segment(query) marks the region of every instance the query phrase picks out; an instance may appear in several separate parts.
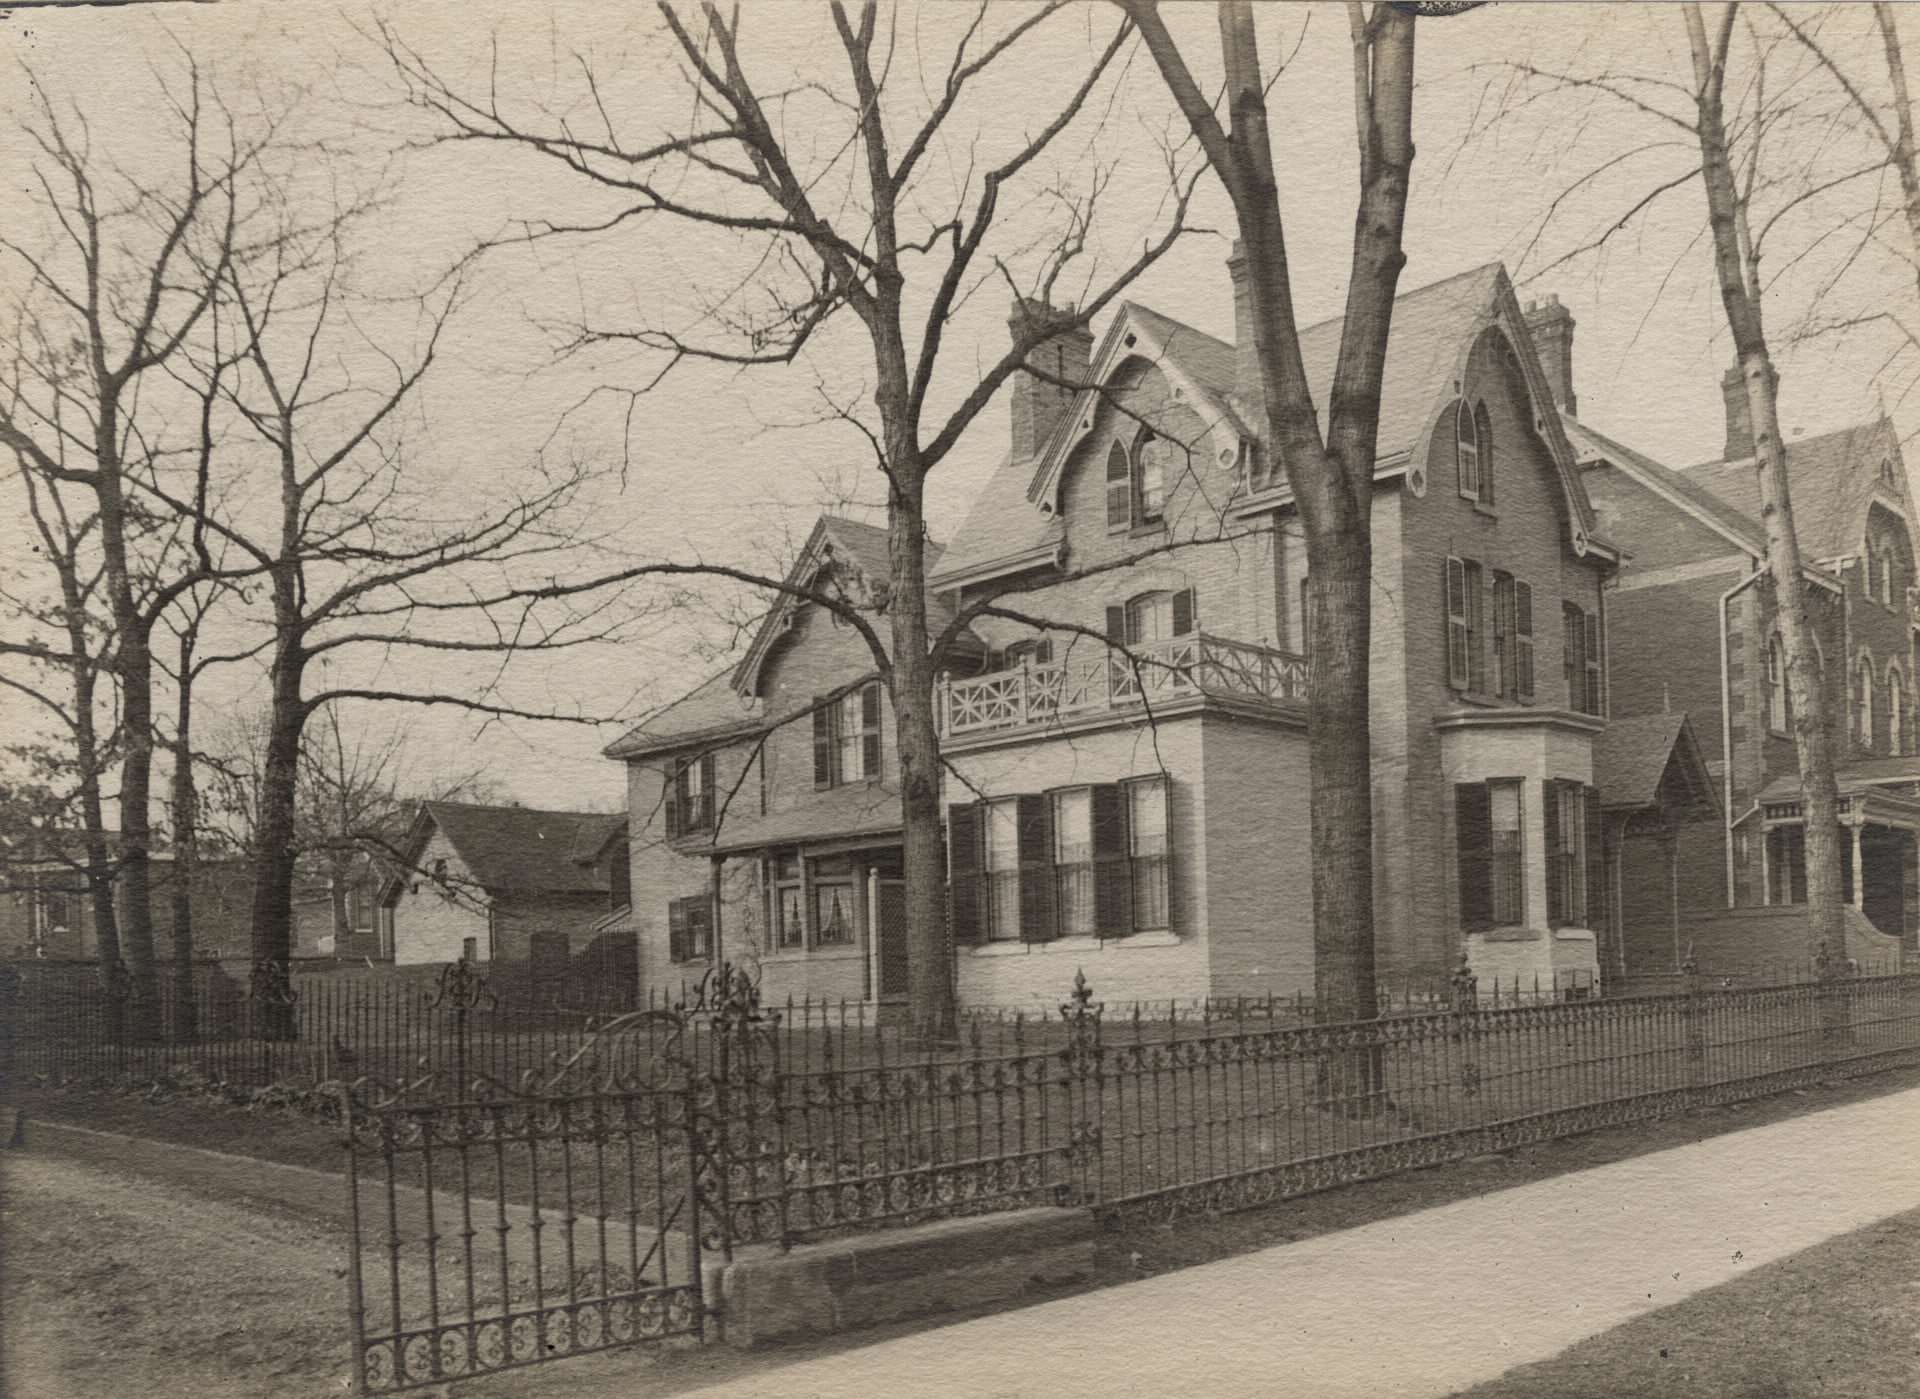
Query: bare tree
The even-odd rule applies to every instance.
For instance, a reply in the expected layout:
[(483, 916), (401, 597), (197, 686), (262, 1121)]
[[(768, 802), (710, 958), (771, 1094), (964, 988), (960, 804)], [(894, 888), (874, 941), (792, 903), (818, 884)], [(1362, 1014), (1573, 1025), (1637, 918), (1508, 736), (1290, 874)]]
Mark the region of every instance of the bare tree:
[[(110, 983), (120, 965), (120, 935), (114, 900), (117, 861), (106, 832), (104, 778), (113, 765), (118, 734), (101, 732), (103, 690), (112, 695), (112, 627), (100, 600), (105, 571), (97, 547), (97, 516), (93, 511), (71, 512), (60, 480), (42, 477), (18, 451), (16, 476), (33, 529), (42, 568), (51, 570), (56, 591), (49, 597), (40, 591), (45, 579), (10, 580), (0, 597), (26, 626), (53, 628), (57, 642), (27, 632), (21, 639), (0, 641), (0, 655), (18, 657), (64, 681), (64, 689), (23, 673), (0, 673), (0, 685), (29, 700), (57, 734), (53, 744), (11, 743), (7, 756), (34, 772), (33, 830), (17, 847), (27, 864), (49, 858), (78, 868), (86, 883), (101, 973)], [(81, 842), (75, 852), (64, 837), (77, 823)], [(113, 997), (108, 1004), (119, 1014), (120, 1001)], [(117, 1036), (124, 1027), (117, 1023), (108, 1028)]]
[[(144, 484), (168, 472), (171, 452), (147, 403), (207, 312), (231, 255), (238, 223), (237, 182), (275, 132), (271, 119), (249, 140), (189, 55), (177, 80), (160, 82), (173, 124), (173, 177), (148, 184), (93, 147), (91, 125), (79, 108), (63, 108), (36, 83), (37, 109), (20, 127), (37, 152), (33, 204), (54, 226), (49, 248), (0, 236), (0, 248), (26, 271), (29, 285), (18, 315), (25, 342), (0, 390), (0, 440), (42, 481), (78, 485), (91, 493), (102, 568), (101, 588), (114, 631), (112, 662), (121, 708), (118, 875), (123, 891), (124, 924), (117, 942), (102, 941), (103, 973), (123, 955), (132, 978), (135, 1033), (145, 1036), (158, 1021), (149, 857), (152, 841), (150, 803), (154, 748), (152, 631), (173, 600), (211, 574), (204, 550), (162, 582), (138, 547), (142, 534), (152, 532)], [(204, 499), (205, 479), (179, 494)]]
[(1369, 1018), (1377, 1013), (1374, 966), (1369, 673), (1372, 498), (1381, 384), (1397, 280), (1405, 259), (1401, 244), (1411, 166), (1415, 20), (1405, 6), (1349, 4), (1360, 183), (1348, 293), (1324, 436), (1301, 354), (1284, 230), (1280, 176), (1268, 127), (1267, 90), (1250, 5), (1230, 2), (1217, 10), (1226, 84), (1221, 102), (1208, 99), (1151, 0), (1122, 0), (1235, 208), (1250, 289), (1268, 443), (1291, 481), (1306, 536), (1313, 612), (1309, 734), (1315, 989), (1321, 1007), (1340, 1019)]
[[(1699, 5), (1690, 3), (1679, 11), (1689, 63), (1683, 74), (1629, 64), (1551, 68), (1515, 58), (1491, 62), (1501, 88), (1484, 104), (1494, 125), (1548, 98), (1604, 104), (1619, 115), (1623, 143), (1562, 189), (1541, 218), (1529, 246), (1541, 245), (1554, 225), (1581, 206), (1572, 197), (1634, 157), (1680, 152), (1673, 167), (1641, 182), (1626, 182), (1628, 203), (1544, 265), (1548, 270), (1599, 252), (1671, 194), (1698, 188), (1704, 197), (1714, 274), (1745, 392), (1768, 573), (1774, 594), (1803, 799), (1810, 951), (1843, 947), (1842, 881), (1833, 728), (1812, 630), (1778, 408), (1779, 376), (1766, 313), (1774, 277), (1765, 266), (1796, 263), (1831, 234), (1834, 223), (1820, 213), (1839, 192), (1886, 170), (1887, 150), (1864, 159), (1829, 140), (1834, 125), (1809, 112), (1799, 75), (1777, 73), (1788, 35), (1755, 21), (1760, 7), (1724, 6), (1710, 29)], [(1798, 231), (1794, 215), (1814, 215), (1806, 246), (1781, 252), (1778, 243)], [(1644, 138), (1635, 122), (1659, 132)]]
[[(825, 45), (837, 71), (769, 87), (749, 73), (748, 12), (657, 6), (688, 100), (684, 127), (655, 139), (628, 139), (615, 126), (614, 75), (598, 72), (590, 55), (575, 55), (591, 122), (582, 127), (563, 111), (511, 103), (495, 87), (462, 91), (388, 26), (378, 35), (411, 103), (436, 121), (439, 140), (514, 148), (562, 166), (621, 205), (608, 219), (539, 221), (522, 231), (527, 240), (591, 235), (663, 218), (748, 248), (749, 274), (715, 292), (694, 328), (582, 323), (569, 346), (629, 345), (662, 357), (636, 395), (689, 359), (747, 368), (791, 364), (844, 312), (859, 324), (873, 372), (856, 411), (844, 394), (839, 415), (863, 435), (886, 485), (890, 565), (883, 615), (875, 618), (820, 589), (798, 589), (751, 571), (686, 565), (680, 570), (798, 594), (843, 616), (866, 640), (897, 717), (912, 1018), (920, 1034), (944, 1038), (955, 1024), (946, 936), (940, 753), (933, 688), (957, 634), (928, 634), (925, 503), (927, 483), (994, 396), (1052, 338), (1084, 326), (1169, 248), (1183, 229), (1195, 177), (1168, 151), (1164, 225), (1111, 273), (1080, 276), (1076, 306), (1054, 305), (1074, 263), (1097, 265), (1088, 237), (1103, 181), (1097, 174), (1076, 192), (1049, 183), (1038, 162), (1095, 102), (1134, 31), (1122, 22), (1009, 142), (982, 123), (963, 133), (954, 116), (1038, 29), (1075, 6), (1047, 3), (993, 33), (986, 4), (973, 12), (916, 109), (909, 51), (875, 4), (833, 3)], [(968, 296), (988, 281), (1022, 293), (1011, 345), (951, 393), (955, 406), (939, 412), (944, 334)], [(1016, 197), (1025, 187), (1059, 212), (1039, 234), (1021, 230)]]
[[(512, 658), (610, 637), (604, 609), (543, 603), (514, 572), (521, 568), (543, 583), (591, 541), (574, 506), (595, 472), (582, 463), (499, 472), (478, 512), (433, 499), (404, 430), (417, 390), (435, 363), (461, 294), (457, 273), (405, 299), (377, 296), (355, 282), (357, 239), (380, 202), (372, 195), (346, 196), (316, 214), (295, 193), (303, 171), (257, 170), (253, 187), (271, 228), (223, 268), (215, 319), (235, 349), (236, 370), (219, 395), (251, 449), (232, 447), (253, 480), (271, 483), (253, 516), (208, 519), (208, 528), (264, 578), (269, 604), (268, 720), (253, 827), (253, 954), (257, 964), (284, 965), (291, 953), (291, 901), (299, 841), (299, 779), (306, 723), (329, 704), (344, 700), (453, 705), (491, 716), (557, 717), (517, 707), (496, 695), (500, 680), (384, 684), (380, 670), (404, 658), (416, 679), (437, 656)], [(155, 490), (168, 507), (200, 517), (195, 505)], [(360, 367), (368, 362), (385, 372), (378, 382)]]

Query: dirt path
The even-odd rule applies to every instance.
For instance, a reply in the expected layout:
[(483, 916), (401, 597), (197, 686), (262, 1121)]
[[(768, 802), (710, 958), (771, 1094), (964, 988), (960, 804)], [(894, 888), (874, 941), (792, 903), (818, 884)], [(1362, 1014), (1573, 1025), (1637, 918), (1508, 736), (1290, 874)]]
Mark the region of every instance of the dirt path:
[(99, 1399), (103, 1396), (149, 1394), (178, 1399), (260, 1399), (345, 1394), (349, 1367), (343, 1338), (345, 1239), (302, 1216), (167, 1190), (143, 1179), (82, 1163), (20, 1153), (0, 1156), (0, 1392), (19, 1399)]

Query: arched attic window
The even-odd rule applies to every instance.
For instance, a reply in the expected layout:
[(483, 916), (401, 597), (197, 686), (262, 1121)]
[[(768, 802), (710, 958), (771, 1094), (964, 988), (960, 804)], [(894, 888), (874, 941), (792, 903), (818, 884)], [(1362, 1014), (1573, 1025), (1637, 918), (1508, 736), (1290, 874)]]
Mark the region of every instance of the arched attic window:
[(1455, 434), (1458, 490), (1462, 497), (1491, 506), (1493, 498), (1491, 426), (1487, 410), (1483, 401), (1470, 402), (1463, 398), (1457, 402), (1455, 413)]

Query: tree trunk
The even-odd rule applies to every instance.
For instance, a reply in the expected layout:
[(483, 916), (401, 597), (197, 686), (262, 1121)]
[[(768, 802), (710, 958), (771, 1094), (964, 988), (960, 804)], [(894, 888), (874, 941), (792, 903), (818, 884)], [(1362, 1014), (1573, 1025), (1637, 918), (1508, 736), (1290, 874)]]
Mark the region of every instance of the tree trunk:
[[(284, 623), (273, 667), (269, 730), (262, 774), (253, 853), (252, 950), (257, 986), (270, 968), (284, 973), (292, 956), (291, 902), (297, 856), (296, 812), (298, 763), (305, 715), (302, 691), (305, 654), (291, 636), (291, 624)], [(292, 1038), (295, 1029), (291, 1007), (266, 1001), (254, 1010), (264, 1038)], [(294, 600), (290, 585), (285, 591), (289, 605)], [(283, 591), (276, 578), (276, 593)]]
[(1788, 480), (1786, 454), (1777, 418), (1777, 380), (1764, 330), (1757, 267), (1751, 265), (1750, 245), (1741, 235), (1743, 212), (1731, 162), (1722, 103), (1725, 68), (1708, 41), (1697, 5), (1685, 10), (1697, 84), (1698, 133), (1717, 281), (1745, 385), (1753, 433), (1762, 521), (1791, 699), (1791, 724), (1800, 771), (1809, 911), (1809, 955), (1817, 958), (1823, 948), (1841, 965), (1844, 952), (1837, 786), (1834, 771), (1833, 738), (1817, 651), (1812, 642)]
[[(149, 1041), (157, 1032), (158, 1016), (149, 861), (151, 843), (150, 812), (152, 744), (151, 662), (146, 625), (133, 593), (126, 534), (126, 509), (118, 462), (118, 420), (112, 391), (104, 393), (96, 429), (96, 489), (103, 556), (116, 632), (115, 670), (120, 686), (123, 753), (119, 799), (121, 838), (118, 873), (123, 917), (119, 947), (130, 974), (129, 1035), (138, 1042)], [(102, 363), (96, 369), (96, 382), (112, 383)]]
[(174, 974), (172, 990), (174, 1040), (179, 1043), (194, 1043), (198, 1038), (193, 972), (193, 895), (197, 861), (197, 796), (193, 774), (191, 744), (193, 675), (191, 630), (181, 637), (171, 806), (174, 842), (174, 878), (170, 893)]
[(1886, 56), (1896, 124), (1892, 156), (1901, 187), (1903, 207), (1910, 237), (1916, 282), (1920, 284), (1920, 169), (1917, 161), (1912, 102), (1905, 72), (1902, 48), (1898, 35), (1892, 6), (1883, 0), (1877, 0), (1874, 9)]
[(934, 679), (926, 626), (923, 499), (918, 476), (896, 471), (889, 517), (890, 576), (888, 607), (891, 630), (893, 675), (892, 698), (896, 721), (902, 808), (910, 1013), (915, 1034), (926, 1041), (947, 1041), (956, 1033), (954, 970), (948, 935), (941, 790), (942, 764), (934, 708)]

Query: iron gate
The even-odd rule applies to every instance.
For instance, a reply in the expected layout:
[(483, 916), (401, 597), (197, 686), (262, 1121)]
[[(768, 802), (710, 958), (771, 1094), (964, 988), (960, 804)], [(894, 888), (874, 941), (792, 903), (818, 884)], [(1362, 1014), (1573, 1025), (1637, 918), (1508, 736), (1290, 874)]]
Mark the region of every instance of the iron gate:
[[(716, 1184), (701, 1145), (712, 1141), (713, 1079), (702, 1064), (704, 1008), (625, 1015), (590, 1033), (572, 1056), (511, 1086), (462, 1069), (395, 1084), (358, 1083), (344, 1093), (350, 1208), (349, 1296), (357, 1394), (391, 1393), (612, 1348), (699, 1342), (705, 1322), (701, 1296), (702, 1247), (724, 1246), (723, 1212), (708, 1208)], [(603, 1071), (601, 1051), (609, 1036), (661, 1017), (671, 1021), (663, 1055), (639, 1070)], [(459, 1018), (487, 994), (483, 983), (460, 963), (439, 992)]]

